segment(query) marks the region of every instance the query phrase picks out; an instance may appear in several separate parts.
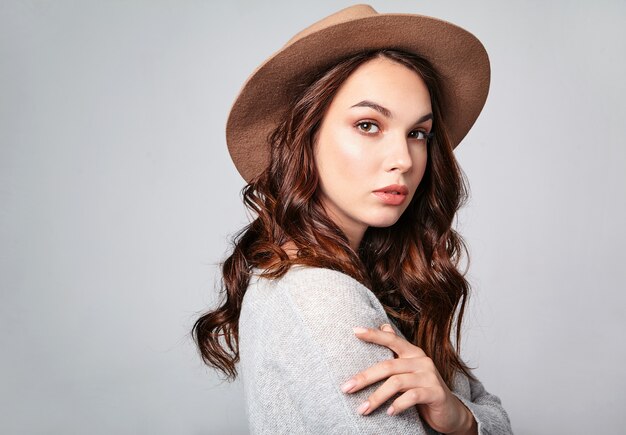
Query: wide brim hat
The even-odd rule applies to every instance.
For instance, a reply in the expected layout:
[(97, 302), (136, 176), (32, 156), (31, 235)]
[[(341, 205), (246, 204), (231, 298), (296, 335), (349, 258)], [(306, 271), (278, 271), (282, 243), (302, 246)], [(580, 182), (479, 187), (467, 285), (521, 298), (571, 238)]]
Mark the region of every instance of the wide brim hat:
[(470, 32), (452, 23), (432, 17), (414, 14), (380, 14), (368, 5), (356, 5), (341, 10), (311, 25), (297, 34), (256, 69), (244, 84), (232, 106), (226, 125), (226, 138), (229, 152), (236, 167), (244, 179), (249, 182), (262, 172), (269, 163), (269, 146), (268, 137), (278, 124), (293, 96), (318, 73), (325, 70), (342, 59), (360, 52), (386, 48), (394, 48), (414, 53), (429, 60), (441, 78), (441, 110), (453, 149), (460, 143), (475, 122), (486, 101), (490, 82), (490, 67), (488, 55), (482, 43)]

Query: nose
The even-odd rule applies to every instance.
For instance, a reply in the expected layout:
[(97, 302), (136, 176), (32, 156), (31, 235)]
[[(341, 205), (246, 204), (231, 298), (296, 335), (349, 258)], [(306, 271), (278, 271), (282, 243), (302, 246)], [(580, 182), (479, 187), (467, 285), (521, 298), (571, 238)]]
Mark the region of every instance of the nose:
[(404, 135), (396, 135), (390, 137), (386, 147), (388, 151), (385, 160), (384, 169), (389, 172), (394, 171), (402, 173), (409, 171), (413, 165), (413, 158), (410, 151), (410, 145), (407, 139)]

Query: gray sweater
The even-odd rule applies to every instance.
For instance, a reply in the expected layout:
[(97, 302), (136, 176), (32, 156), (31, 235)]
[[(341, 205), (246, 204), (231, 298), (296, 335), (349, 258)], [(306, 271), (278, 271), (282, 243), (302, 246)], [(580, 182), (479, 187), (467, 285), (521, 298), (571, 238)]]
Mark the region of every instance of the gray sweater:
[[(438, 433), (421, 420), (414, 406), (395, 416), (387, 416), (386, 410), (398, 395), (394, 396), (369, 415), (361, 416), (356, 411), (359, 405), (383, 383), (380, 381), (358, 392), (346, 394), (340, 390), (340, 385), (358, 372), (384, 360), (394, 358), (393, 351), (383, 346), (362, 341), (353, 334), (352, 327), (359, 326), (377, 328), (384, 323), (391, 323), (382, 306), (374, 294), (356, 280), (342, 273), (326, 269), (294, 266), (279, 280), (270, 280), (258, 277), (259, 270), (255, 270), (243, 299), (239, 323), (239, 340), (240, 361), (238, 367), (243, 382), (249, 426), (251, 434), (430, 434)], [(512, 434), (508, 417), (498, 397), (488, 393), (480, 382), (470, 381), (465, 375), (457, 374), (452, 391), (472, 412), (478, 424), (479, 434)], [(392, 324), (396, 333), (404, 337), (398, 329)]]

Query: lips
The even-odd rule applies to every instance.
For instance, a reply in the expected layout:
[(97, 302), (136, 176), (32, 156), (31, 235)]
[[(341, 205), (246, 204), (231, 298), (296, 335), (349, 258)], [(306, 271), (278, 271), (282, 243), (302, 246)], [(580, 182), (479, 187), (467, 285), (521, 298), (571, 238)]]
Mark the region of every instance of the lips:
[(374, 191), (375, 192), (380, 192), (392, 194), (407, 195), (408, 193), (408, 189), (406, 186), (402, 185), (394, 184), (395, 185), (390, 185)]
[(408, 190), (407, 186), (394, 184), (378, 189), (373, 192), (383, 203), (390, 205), (399, 205), (403, 203), (406, 198), (408, 194)]

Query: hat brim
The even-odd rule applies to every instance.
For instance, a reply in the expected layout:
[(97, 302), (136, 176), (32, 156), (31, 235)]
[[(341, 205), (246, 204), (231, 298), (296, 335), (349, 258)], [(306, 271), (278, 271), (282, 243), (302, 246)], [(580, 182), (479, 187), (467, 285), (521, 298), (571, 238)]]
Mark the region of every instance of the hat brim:
[(490, 81), (490, 67), (487, 53), (483, 45), (473, 34), (458, 26), (443, 20), (417, 14), (378, 14), (371, 16), (333, 25), (304, 37), (278, 51), (254, 71), (243, 86), (231, 109), (226, 128), (226, 139), (230, 154), (240, 174), (248, 182), (261, 173), (268, 163), (269, 151), (268, 136), (278, 123), (294, 93), (312, 73), (322, 71), (348, 56), (365, 51), (387, 48), (394, 48), (414, 53), (428, 59), (441, 77), (442, 115), (446, 123), (452, 146), (456, 147), (466, 135), (475, 122), (485, 103), (488, 93)]

